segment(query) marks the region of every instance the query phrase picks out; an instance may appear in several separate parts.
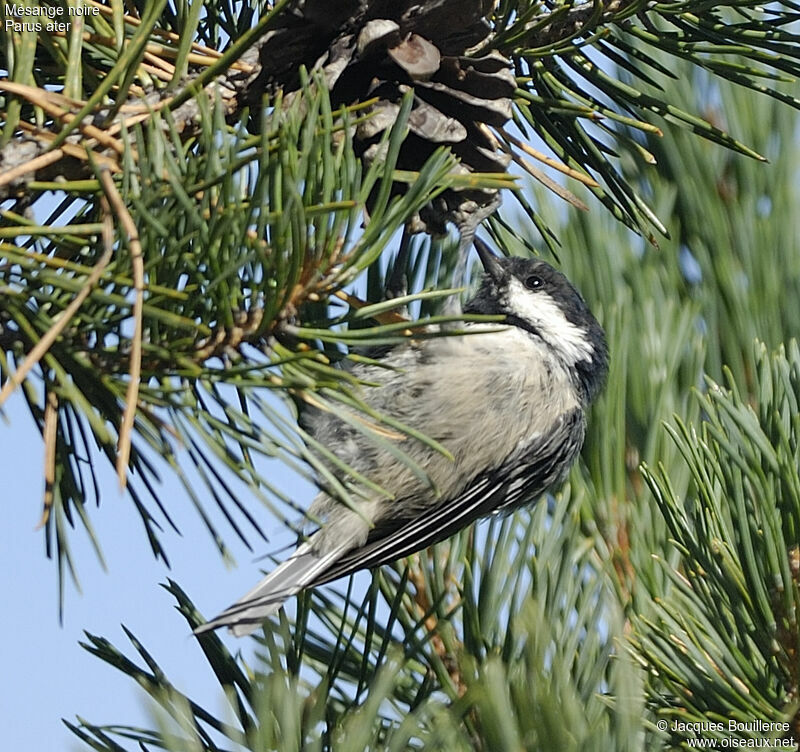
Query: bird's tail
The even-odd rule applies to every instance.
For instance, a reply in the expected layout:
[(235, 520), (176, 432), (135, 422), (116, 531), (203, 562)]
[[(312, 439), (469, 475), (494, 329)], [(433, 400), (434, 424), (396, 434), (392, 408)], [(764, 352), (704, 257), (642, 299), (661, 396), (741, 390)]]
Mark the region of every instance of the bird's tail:
[(284, 601), (308, 586), (337, 559), (350, 548), (352, 544), (343, 544), (323, 553), (316, 551), (310, 543), (304, 543), (298, 547), (292, 555), (264, 578), (258, 585), (216, 617), (195, 629), (193, 633), (198, 634), (224, 626), (237, 637), (249, 634), (271, 615), (277, 612)]

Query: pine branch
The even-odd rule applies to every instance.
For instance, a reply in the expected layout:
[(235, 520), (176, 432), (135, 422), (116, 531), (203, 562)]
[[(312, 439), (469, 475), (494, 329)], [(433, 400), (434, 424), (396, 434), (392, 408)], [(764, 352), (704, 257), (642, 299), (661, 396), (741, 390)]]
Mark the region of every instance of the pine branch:
[[(685, 501), (675, 495), (665, 471), (646, 470), (645, 477), (664, 516), (681, 557), (678, 567), (663, 561), (672, 585), (666, 593), (654, 593), (653, 616), (645, 617), (638, 626), (637, 649), (642, 655), (652, 676), (651, 701), (658, 715), (688, 723), (717, 718), (730, 719), (743, 724), (732, 733), (727, 724), (704, 735), (715, 739), (797, 739), (800, 734), (797, 705), (799, 691), (796, 657), (798, 634), (797, 536), (800, 529), (800, 480), (796, 415), (800, 406), (800, 351), (794, 341), (773, 356), (759, 343), (756, 352), (755, 408), (751, 407), (728, 375), (727, 390), (711, 382), (708, 393), (699, 399), (707, 419), (699, 430), (681, 423), (669, 430), (693, 476), (693, 490)], [(766, 730), (746, 723), (755, 720), (774, 723)], [(673, 732), (674, 741), (685, 735)]]
[[(415, 331), (419, 337), (430, 321), (366, 324), (365, 315), (381, 318), (381, 310), (352, 311), (334, 323), (321, 302), (341, 291), (380, 256), (390, 239), (436, 195), (499, 182), (496, 176), (463, 178), (448, 153), (439, 150), (416, 172), (395, 170), (410, 108), (410, 98), (383, 142), (385, 159), (362, 171), (354, 149), (352, 124), (361, 110), (332, 110), (326, 89), (315, 82), (265, 115), (258, 137), (227, 125), (223, 102), (196, 99), (202, 125), (195, 142), (182, 147), (176, 123), (160, 112), (125, 138), (140, 158), (135, 166), (128, 161), (116, 183), (105, 164), (95, 165), (98, 183), (114, 205), (82, 203), (78, 216), (102, 222), (76, 222), (41, 248), (33, 233), (25, 247), (3, 243), (3, 333), (15, 362), (0, 361), (4, 384), (1, 401), (23, 383), (31, 412), (46, 441), (47, 455), (65, 467), (47, 487), (44, 520), (47, 539), (54, 540), (62, 567), (71, 567), (66, 519), (88, 521), (83, 511), (99, 457), (89, 450), (84, 463), (75, 456), (73, 432), (92, 438), (122, 479), (131, 476), (130, 493), (145, 526), (155, 554), (164, 557), (157, 517), (176, 527), (156, 492), (158, 463), (164, 461), (184, 485), (221, 553), (226, 553), (224, 538), (207, 512), (203, 495), (220, 507), (234, 533), (249, 547), (249, 529), (263, 538), (261, 526), (231, 486), (231, 475), (282, 519), (296, 515), (295, 506), (256, 469), (256, 456), (280, 456), (289, 463), (323, 469), (285, 408), (291, 398), (302, 399), (322, 389), (348, 390), (347, 372), (333, 367), (323, 345), (397, 343)], [(58, 399), (56, 412), (46, 421), (44, 397), (29, 385), (34, 373)], [(107, 230), (115, 219), (122, 226), (120, 243), (115, 246)], [(198, 476), (206, 492), (198, 493), (181, 464)], [(239, 406), (230, 405), (222, 386), (235, 388)], [(262, 397), (270, 390), (284, 398), (283, 407)], [(391, 196), (398, 181), (411, 187), (402, 196)], [(25, 219), (16, 234), (33, 232)]]
[[(588, 547), (572, 519), (581, 500), (563, 498), (552, 506), (542, 503), (534, 512), (495, 522), (475, 536), (468, 532), (395, 570), (375, 573), (360, 603), (350, 601), (357, 588), (351, 580), (346, 598), (324, 588), (299, 601), (296, 618), (266, 625), (261, 638), (265, 662), (246, 673), (215, 633), (202, 634), (199, 641), (221, 687), (227, 690), (227, 722), (197, 704), (170, 683), (153, 656), (126, 630), (137, 656), (131, 659), (106, 640), (89, 634), (85, 649), (139, 683), (170, 717), (184, 716), (179, 737), (154, 729), (95, 725), (82, 719), (68, 727), (98, 750), (134, 749), (129, 744), (162, 745), (167, 749), (217, 750), (236, 743), (246, 749), (284, 749), (288, 746), (324, 750), (443, 748), (460, 750), (518, 748), (580, 750), (589, 746), (633, 752), (641, 747), (638, 724), (642, 710), (630, 694), (625, 705), (614, 703), (609, 696), (637, 684), (634, 665), (615, 647), (622, 625), (600, 561)], [(188, 596), (173, 582), (167, 587), (191, 628), (203, 622)], [(607, 625), (602, 635), (596, 628), (598, 617)]]

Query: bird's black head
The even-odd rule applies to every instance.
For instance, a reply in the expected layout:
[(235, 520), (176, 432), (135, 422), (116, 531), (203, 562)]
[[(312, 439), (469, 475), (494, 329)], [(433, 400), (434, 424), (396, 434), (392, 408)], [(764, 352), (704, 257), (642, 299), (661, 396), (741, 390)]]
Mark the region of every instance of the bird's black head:
[(485, 244), (476, 237), (475, 244), (485, 271), (478, 292), (465, 306), (465, 312), (504, 315), (507, 322), (528, 332), (542, 341), (563, 363), (572, 372), (586, 402), (591, 401), (603, 386), (608, 366), (608, 351), (604, 332), (577, 290), (563, 274), (542, 260), (517, 258), (496, 258)]

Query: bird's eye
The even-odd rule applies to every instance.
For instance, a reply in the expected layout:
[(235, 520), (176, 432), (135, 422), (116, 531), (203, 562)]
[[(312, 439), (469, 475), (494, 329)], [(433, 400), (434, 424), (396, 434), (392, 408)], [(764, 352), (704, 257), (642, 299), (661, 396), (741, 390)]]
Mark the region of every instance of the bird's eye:
[(531, 290), (535, 290), (541, 288), (544, 283), (541, 277), (537, 275), (531, 275), (525, 278), (524, 283), (525, 287)]

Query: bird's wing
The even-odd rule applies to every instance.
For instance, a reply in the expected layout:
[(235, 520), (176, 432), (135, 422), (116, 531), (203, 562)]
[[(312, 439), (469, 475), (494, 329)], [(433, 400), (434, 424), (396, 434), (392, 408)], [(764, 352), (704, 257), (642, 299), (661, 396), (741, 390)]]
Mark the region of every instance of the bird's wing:
[(404, 518), (396, 515), (376, 525), (363, 546), (351, 550), (348, 542), (322, 554), (309, 542), (301, 545), (291, 557), (269, 574), (252, 590), (218, 616), (195, 630), (196, 634), (227, 625), (237, 636), (249, 633), (279, 608), (285, 599), (305, 588), (317, 586), (363, 569), (372, 568), (394, 561), (445, 539), (480, 517), (496, 512), (510, 511), (524, 503), (535, 500), (549, 487), (560, 480), (574, 459), (582, 443), (585, 427), (582, 410), (576, 409), (562, 416), (551, 430), (532, 441), (522, 450), (512, 454), (500, 468), (479, 475), (458, 497), (442, 500), (438, 505)]
[(578, 407), (561, 417), (554, 428), (538, 437), (521, 451), (512, 454), (500, 468), (479, 475), (458, 497), (443, 500), (436, 506), (404, 519), (393, 518), (376, 524), (363, 546), (346, 552), (306, 585), (312, 588), (362, 569), (373, 568), (396, 560), (426, 548), (449, 537), (477, 519), (495, 512), (509, 512), (527, 502), (535, 500), (551, 486), (561, 480), (582, 445), (585, 429), (585, 422), (582, 411)]

